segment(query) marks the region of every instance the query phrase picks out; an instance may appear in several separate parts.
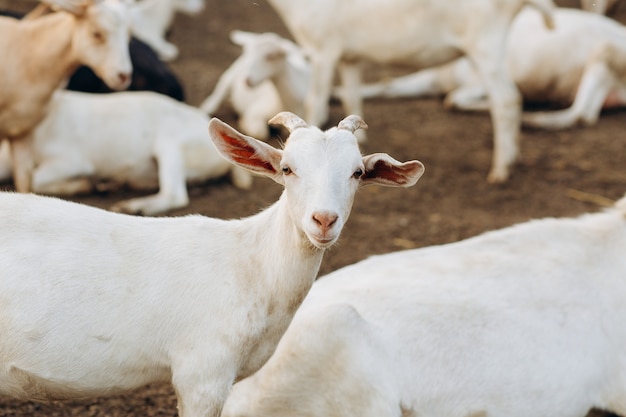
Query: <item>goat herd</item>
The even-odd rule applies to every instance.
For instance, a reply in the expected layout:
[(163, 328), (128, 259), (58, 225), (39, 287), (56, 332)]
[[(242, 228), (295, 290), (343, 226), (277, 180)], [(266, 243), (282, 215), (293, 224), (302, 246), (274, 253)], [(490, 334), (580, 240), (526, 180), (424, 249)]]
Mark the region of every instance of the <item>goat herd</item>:
[[(238, 17), (218, 29), (241, 49), (237, 59), (201, 62), (220, 69), (209, 95), (193, 89), (189, 73), (182, 84), (172, 70), (180, 68), (191, 45), (176, 44), (177, 26), (169, 42), (164, 37), (177, 11), (195, 15), (204, 7), (201, 0), (45, 0), (24, 16), (0, 18), (0, 138), (0, 176), (17, 190), (0, 192), (0, 385), (0, 416), (30, 413), (20, 404), (121, 395), (153, 383), (172, 384), (180, 417), (309, 416), (469, 417), (546, 415), (582, 417), (594, 407), (626, 416), (626, 327), (626, 202), (623, 172), (598, 174), (595, 192), (610, 190), (605, 211), (577, 216), (532, 220), (460, 241), (471, 233), (450, 234), (432, 246), (420, 238), (432, 230), (458, 226), (432, 196), (449, 202), (453, 182), (465, 184), (460, 202), (451, 209), (455, 217), (470, 216), (480, 204), (491, 206), (481, 230), (511, 224), (511, 207), (518, 221), (532, 216), (533, 203), (543, 207), (541, 217), (589, 211), (590, 194), (559, 200), (552, 187), (542, 193), (550, 174), (530, 172), (540, 163), (520, 158), (520, 139), (542, 134), (564, 153), (577, 153), (575, 141), (599, 126), (602, 110), (626, 105), (626, 28), (603, 13), (619, 6), (617, 1), (584, 1), (586, 10), (555, 8), (549, 0), (466, 0), (456, 3), (420, 0), (268, 0), (272, 11), (296, 41), (247, 29), (265, 25), (251, 0), (203, 4), (216, 23), (229, 10)], [(265, 210), (246, 206), (248, 217), (230, 220), (200, 215), (149, 217), (157, 214), (198, 212), (190, 186), (201, 182), (221, 217), (234, 218), (228, 206), (266, 189), (261, 177), (270, 178), (284, 189)], [(432, 117), (442, 137), (459, 128), (494, 135), (473, 162), (469, 133), (454, 143), (435, 136), (428, 147), (414, 143)], [(594, 169), (587, 160), (574, 164), (563, 155), (564, 164), (540, 166), (561, 173), (555, 185), (579, 186)], [(413, 98), (444, 95), (446, 108), (489, 111), (490, 117), (440, 111), (430, 116), (438, 102)], [(356, 259), (329, 269), (321, 260), (352, 252)], [(596, 150), (594, 163), (624, 159), (618, 152)], [(289, 135), (282, 147), (272, 147), (270, 125)], [(384, 71), (386, 64), (427, 69), (407, 75)], [(521, 100), (560, 107), (522, 113)], [(362, 61), (374, 62), (376, 79), (361, 77)], [(547, 213), (548, 201), (565, 201), (561, 212)], [(93, 94), (106, 88), (150, 90)], [(89, 202), (99, 194), (108, 197), (93, 206), (65, 200)], [(133, 188), (132, 197), (110, 203), (108, 196), (125, 195)], [(227, 175), (234, 184), (211, 182)], [(211, 115), (232, 119), (237, 128)], [(432, 171), (447, 180), (429, 180)]]

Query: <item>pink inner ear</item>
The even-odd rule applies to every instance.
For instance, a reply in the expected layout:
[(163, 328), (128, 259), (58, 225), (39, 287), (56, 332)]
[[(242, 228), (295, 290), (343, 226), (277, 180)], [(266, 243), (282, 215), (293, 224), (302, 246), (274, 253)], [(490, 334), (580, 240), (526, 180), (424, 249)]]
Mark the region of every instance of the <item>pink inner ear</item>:
[(237, 137), (231, 136), (225, 133), (221, 133), (221, 137), (227, 146), (226, 151), (231, 157), (233, 161), (252, 168), (255, 167), (260, 168), (265, 171), (275, 172), (275, 170), (271, 163), (266, 160), (259, 157), (255, 148), (250, 145), (247, 141), (244, 141)]
[(379, 160), (375, 162), (373, 169), (366, 171), (365, 178), (374, 178), (380, 181), (401, 185), (409, 184), (406, 174), (411, 172), (412, 170), (410, 166), (397, 166), (389, 164), (382, 160)]

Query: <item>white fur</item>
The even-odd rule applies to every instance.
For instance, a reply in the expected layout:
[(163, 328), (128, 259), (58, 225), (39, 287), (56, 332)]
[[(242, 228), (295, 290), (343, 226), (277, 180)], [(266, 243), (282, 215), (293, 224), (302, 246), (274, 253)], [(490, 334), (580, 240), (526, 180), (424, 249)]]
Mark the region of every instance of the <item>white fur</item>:
[(284, 192), (276, 203), (256, 215), (239, 220), (224, 220), (195, 216), (159, 218), (129, 216), (48, 197), (13, 193), (0, 193), (0, 219), (3, 231), (0, 242), (0, 394), (25, 399), (75, 398), (123, 392), (156, 381), (171, 381), (177, 394), (180, 417), (217, 417), (233, 382), (256, 371), (269, 356), (316, 277), (324, 251), (336, 242), (351, 210), (354, 195), (360, 185), (373, 184), (412, 186), (424, 170), (418, 160), (400, 163), (384, 153), (362, 157), (351, 128), (354, 117), (325, 132), (299, 123), (295, 115), (282, 113), (272, 120), (287, 125), (292, 131), (283, 151), (242, 134), (217, 119), (210, 120), (209, 133), (219, 151), (230, 161), (284, 185)]
[[(536, 127), (554, 129), (569, 127), (579, 123), (590, 125), (596, 123), (604, 105), (613, 107), (626, 105), (626, 28), (615, 20), (599, 15), (574, 9), (560, 8), (554, 11), (555, 27), (552, 31), (544, 27), (537, 11), (526, 7), (514, 20), (509, 36), (506, 63), (509, 71), (525, 100), (530, 101), (552, 103), (568, 106), (565, 110), (524, 114), (523, 123)], [(485, 110), (489, 108), (488, 94), (480, 78), (467, 59), (462, 58), (446, 65), (421, 71), (385, 82), (364, 86), (361, 91), (364, 97), (386, 96), (393, 97), (427, 96), (446, 94), (446, 106), (468, 110)]]
[(624, 298), (626, 294), (626, 198), (609, 211), (572, 218), (536, 220), (455, 243), (376, 256), (326, 275), (315, 283), (271, 357), (258, 373), (236, 384), (224, 408), (223, 417), (264, 416), (337, 416), (382, 417), (421, 416), (440, 417), (551, 416), (584, 417), (593, 406), (622, 415), (626, 412), (626, 338)]
[(370, 0), (347, 0), (339, 2), (332, 0), (311, 1), (305, 0), (268, 0), (311, 60), (312, 78), (305, 103), (307, 122), (317, 125), (324, 123), (328, 116), (328, 102), (331, 92), (335, 69), (339, 68), (344, 92), (342, 99), (346, 114), (363, 114), (359, 89), (361, 78), (358, 60), (366, 59), (382, 63), (399, 63), (424, 68), (442, 64), (464, 55), (470, 59), (484, 79), (491, 98), (491, 113), (494, 125), (494, 156), (488, 179), (493, 183), (507, 180), (510, 166), (518, 155), (517, 141), (520, 119), (520, 97), (503, 64), (507, 32), (514, 17), (526, 2), (542, 10), (546, 22), (550, 22), (553, 3), (549, 0), (467, 0), (459, 3), (427, 0), (390, 0), (382, 6), (379, 2)]
[[(87, 65), (114, 90), (128, 87), (132, 68), (128, 50), (130, 22), (126, 3), (118, 0), (104, 0), (97, 2), (87, 2), (83, 13), (76, 15), (61, 11), (33, 19), (18, 20), (0, 16), (0, 51), (2, 56), (12, 58), (3, 60), (0, 66), (0, 138), (12, 140), (15, 167), (20, 165), (20, 142), (43, 118), (53, 93), (80, 64)], [(21, 191), (26, 189), (25, 179), (14, 174), (16, 188)]]
[(279, 111), (289, 111), (296, 114), (304, 114), (304, 101), (310, 78), (310, 66), (300, 48), (292, 42), (273, 33), (264, 33), (260, 34), (236, 30), (231, 33), (231, 40), (242, 47), (242, 53), (221, 76), (212, 93), (199, 107), (211, 115), (217, 110), (227, 96), (239, 117), (239, 126), (243, 132), (258, 138), (266, 138), (268, 134), (267, 121)]
[[(249, 172), (230, 163), (220, 155), (207, 134), (208, 117), (198, 109), (160, 94), (149, 92), (124, 92), (106, 95), (89, 94), (61, 90), (53, 98), (47, 116), (35, 129), (29, 138), (25, 138), (23, 163), (18, 169), (28, 168), (29, 172), (22, 174), (30, 179), (28, 191), (42, 194), (69, 195), (91, 192), (99, 187), (98, 183), (103, 181), (107, 188), (118, 188), (125, 185), (135, 189), (159, 189), (158, 194), (120, 202), (111, 208), (118, 211), (151, 215), (188, 205), (189, 200), (185, 183), (197, 183), (231, 174), (234, 184), (241, 188), (249, 189), (253, 180)], [(0, 159), (0, 165), (11, 159), (4, 157)], [(7, 172), (6, 167), (2, 166), (0, 172)]]
[(136, 2), (131, 9), (132, 29), (134, 35), (138, 38), (152, 47), (157, 53), (162, 60), (169, 61), (175, 59), (179, 53), (178, 47), (166, 40), (166, 32), (170, 27), (177, 11), (191, 15), (199, 14), (204, 9), (204, 0), (143, 0)]

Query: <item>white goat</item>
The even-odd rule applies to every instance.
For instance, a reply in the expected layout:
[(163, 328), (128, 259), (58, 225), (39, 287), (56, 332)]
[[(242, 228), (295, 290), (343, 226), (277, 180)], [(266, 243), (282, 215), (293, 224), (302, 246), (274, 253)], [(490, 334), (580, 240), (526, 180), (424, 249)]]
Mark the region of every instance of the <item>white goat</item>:
[(433, 417), (502, 416), (520, 417), (537, 416), (584, 417), (593, 406), (625, 415), (626, 365), (624, 358), (626, 308), (623, 301), (626, 296), (626, 197), (612, 210), (571, 219), (546, 219), (533, 221), (451, 244), (375, 256), (322, 277), (315, 283), (270, 359), (255, 375), (236, 384), (224, 407), (223, 417), (264, 416), (348, 416), (371, 417), (429, 416)]
[[(527, 102), (549, 102), (570, 107), (564, 110), (523, 114), (523, 123), (533, 126), (550, 129), (566, 128), (581, 122), (590, 125), (596, 123), (603, 107), (626, 106), (626, 28), (618, 22), (604, 16), (569, 8), (559, 8), (554, 11), (555, 29), (549, 30), (541, 23), (541, 17), (536, 10), (525, 8), (514, 20), (508, 39), (506, 63), (512, 77)], [(467, 59), (462, 58), (452, 63), (383, 82), (364, 86), (361, 90), (363, 97), (414, 97), (447, 94), (445, 106), (468, 110), (487, 110), (489, 106), (488, 94), (482, 81)], [(570, 48), (573, 43), (577, 48)]]
[(305, 102), (307, 122), (317, 125), (324, 123), (328, 115), (328, 105), (335, 69), (338, 63), (344, 91), (342, 99), (346, 113), (362, 115), (362, 101), (359, 91), (361, 79), (357, 59), (367, 59), (382, 63), (402, 63), (424, 68), (442, 64), (464, 55), (470, 59), (483, 79), (491, 98), (491, 113), (494, 126), (494, 157), (488, 180), (494, 183), (507, 180), (510, 166), (518, 156), (518, 139), (521, 108), (519, 93), (507, 73), (503, 60), (509, 26), (523, 4), (530, 4), (540, 9), (547, 24), (551, 23), (551, 12), (553, 5), (551, 0), (468, 0), (454, 3), (428, 0), (389, 0), (382, 6), (380, 2), (368, 0), (325, 0), (312, 2), (307, 0), (268, 0), (278, 13), (298, 43), (311, 59), (312, 77)]
[[(30, 179), (28, 191), (42, 194), (69, 195), (92, 192), (103, 180), (108, 190), (112, 186), (128, 186), (135, 189), (160, 189), (156, 195), (119, 202), (111, 208), (116, 211), (151, 215), (188, 205), (189, 200), (185, 182), (196, 183), (230, 174), (235, 185), (245, 189), (250, 188), (252, 180), (250, 172), (230, 163), (219, 154), (206, 132), (208, 117), (198, 109), (157, 93), (149, 92), (123, 92), (115, 94), (99, 95), (60, 90), (53, 97), (48, 115), (25, 140), (23, 162), (17, 169), (29, 168), (29, 172), (20, 174)], [(8, 158), (2, 157), (0, 163), (6, 163)], [(0, 166), (0, 172), (8, 172), (6, 168)]]
[(204, 7), (204, 0), (141, 0), (133, 5), (131, 9), (132, 29), (133, 33), (136, 37), (149, 45), (158, 53), (159, 57), (165, 61), (169, 61), (175, 59), (179, 53), (178, 47), (165, 39), (167, 30), (169, 29), (174, 19), (176, 12), (181, 12), (190, 15), (194, 15), (200, 13)]
[[(132, 68), (128, 50), (129, 34), (129, 18), (126, 3), (116, 0), (91, 1), (84, 4), (84, 12), (78, 15), (62, 12), (58, 12), (32, 19), (19, 20), (0, 16), (0, 50), (4, 58), (0, 67), (0, 138), (11, 140), (15, 167), (20, 165), (20, 142), (45, 116), (46, 108), (55, 90), (81, 65), (88, 65), (110, 87), (116, 89), (126, 88), (130, 84)], [(28, 188), (24, 178), (14, 175), (16, 187), (20, 192)]]
[(213, 114), (228, 96), (233, 107), (239, 116), (239, 126), (244, 133), (260, 138), (266, 138), (268, 134), (267, 121), (279, 111), (288, 111), (298, 114), (304, 114), (304, 102), (310, 79), (310, 67), (303, 52), (296, 44), (274, 33), (264, 33), (260, 34), (236, 30), (231, 32), (230, 37), (232, 42), (242, 47), (242, 53), (220, 77), (211, 95), (199, 107), (208, 114)]
[(283, 124), (292, 131), (283, 151), (242, 134), (215, 118), (209, 123), (209, 135), (227, 160), (281, 183), (286, 188), (276, 203), (252, 217), (229, 221), (199, 216), (175, 218), (146, 218), (124, 215), (53, 198), (26, 194), (0, 193), (0, 217), (4, 222), (0, 243), (0, 394), (25, 399), (73, 398), (107, 394), (136, 388), (151, 382), (171, 380), (176, 391), (180, 417), (218, 416), (233, 382), (256, 371), (268, 358), (317, 275), (324, 251), (336, 242), (349, 215), (354, 195), (360, 185), (377, 184), (396, 186), (412, 186), (424, 170), (418, 160), (400, 163), (384, 153), (362, 157), (352, 131), (365, 125), (358, 116), (349, 116), (336, 127), (323, 132), (290, 113), (281, 113), (272, 121)]

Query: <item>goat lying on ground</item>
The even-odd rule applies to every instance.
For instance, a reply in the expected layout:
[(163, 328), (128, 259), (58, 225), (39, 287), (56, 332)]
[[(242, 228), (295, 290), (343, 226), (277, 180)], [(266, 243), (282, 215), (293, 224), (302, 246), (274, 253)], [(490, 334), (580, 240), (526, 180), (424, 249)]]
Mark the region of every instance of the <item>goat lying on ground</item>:
[(0, 394), (25, 399), (73, 398), (109, 394), (136, 388), (154, 381), (171, 381), (176, 391), (180, 417), (218, 417), (233, 382), (254, 373), (270, 356), (296, 310), (315, 279), (325, 250), (335, 244), (349, 215), (356, 190), (362, 185), (411, 186), (424, 171), (418, 160), (400, 163), (386, 154), (361, 155), (353, 131), (365, 125), (361, 119), (351, 115), (327, 132), (306, 125), (303, 120), (290, 113), (280, 113), (272, 122), (284, 124), (291, 132), (283, 151), (242, 134), (215, 118), (209, 123), (209, 133), (217, 148), (230, 162), (270, 178), (286, 187), (278, 202), (252, 217), (229, 221), (199, 216), (172, 218), (145, 218), (119, 214), (47, 197), (0, 192), (0, 217), (3, 222), (0, 249)]
[(376, 256), (341, 269), (317, 280), (271, 357), (259, 372), (235, 385), (221, 417), (266, 416), (335, 416), (376, 417), (557, 416), (584, 417), (592, 406), (625, 415), (626, 373), (624, 357), (626, 308), (623, 301), (626, 296), (626, 197), (610, 211), (573, 218), (536, 220), (455, 243)]
[[(511, 28), (507, 49), (507, 66), (524, 99), (530, 102), (549, 102), (570, 107), (559, 111), (525, 113), (522, 122), (532, 126), (549, 129), (567, 128), (580, 122), (589, 125), (596, 123), (603, 107), (626, 106), (626, 28), (618, 22), (604, 16), (569, 8), (555, 9), (555, 28), (551, 30), (545, 28), (537, 11), (526, 7), (516, 18)], [(467, 110), (487, 110), (489, 106), (488, 94), (484, 84), (467, 59), (463, 58), (444, 66), (425, 70), (389, 81), (364, 86), (361, 90), (363, 97), (415, 97), (447, 94), (446, 106)], [(577, 48), (569, 48), (574, 43)]]
[(131, 13), (133, 30), (133, 34), (141, 40), (151, 46), (158, 54), (161, 59), (168, 61), (175, 59), (179, 55), (178, 47), (172, 43), (168, 42), (165, 37), (167, 31), (171, 25), (176, 13), (180, 12), (192, 15), (200, 13), (204, 7), (204, 0), (143, 0), (134, 4), (131, 8)]
[(208, 114), (213, 114), (219, 107), (227, 96), (239, 117), (239, 126), (244, 133), (260, 138), (266, 138), (268, 134), (267, 122), (276, 112), (284, 110), (299, 114), (304, 112), (304, 101), (310, 78), (310, 67), (301, 49), (292, 42), (273, 33), (265, 33), (259, 34), (241, 31), (232, 31), (230, 35), (232, 42), (242, 47), (242, 53), (220, 77), (211, 95), (199, 107)]
[[(45, 116), (47, 106), (54, 92), (81, 64), (91, 67), (112, 89), (125, 89), (129, 84), (132, 69), (128, 51), (129, 31), (129, 16), (125, 3), (118, 0), (93, 0), (82, 7), (84, 11), (80, 16), (61, 11), (33, 19), (18, 20), (7, 17), (0, 17), (0, 54), (11, 59), (4, 59), (0, 70), (0, 139), (9, 139), (12, 143), (14, 167), (20, 166), (21, 141)], [(26, 180), (15, 173), (14, 178), (18, 191), (28, 189)]]
[[(107, 95), (99, 95), (59, 90), (53, 98), (47, 116), (24, 142), (22, 163), (16, 170), (30, 169), (21, 175), (29, 180), (29, 188), (22, 191), (56, 195), (69, 195), (92, 192), (103, 182), (108, 189), (126, 186), (135, 189), (158, 189), (158, 194), (119, 202), (111, 208), (116, 211), (151, 215), (186, 206), (189, 202), (186, 183), (197, 183), (231, 174), (234, 184), (240, 188), (250, 189), (252, 179), (249, 172), (229, 162), (221, 156), (206, 133), (209, 118), (198, 109), (153, 92), (123, 92)], [(0, 172), (8, 172), (6, 168), (0, 167)], [(0, 162), (8, 160), (5, 156)]]
[(518, 155), (518, 141), (521, 107), (519, 93), (507, 73), (503, 60), (506, 50), (506, 38), (511, 22), (525, 3), (540, 9), (546, 22), (551, 23), (552, 0), (466, 0), (462, 2), (436, 2), (428, 0), (388, 0), (382, 8), (379, 3), (359, 0), (344, 0), (339, 3), (333, 0), (316, 1), (302, 0), (268, 0), (278, 13), (298, 43), (311, 59), (312, 77), (305, 102), (306, 118), (309, 123), (317, 125), (324, 123), (328, 116), (328, 103), (331, 93), (335, 69), (339, 67), (344, 93), (342, 99), (347, 114), (362, 114), (362, 100), (359, 93), (360, 77), (359, 60), (366, 59), (381, 63), (399, 63), (424, 68), (439, 65), (465, 55), (471, 60), (484, 80), (491, 102), (491, 114), (494, 126), (494, 151), (492, 165), (488, 178), (492, 182), (504, 182), (508, 177), (510, 167)]

